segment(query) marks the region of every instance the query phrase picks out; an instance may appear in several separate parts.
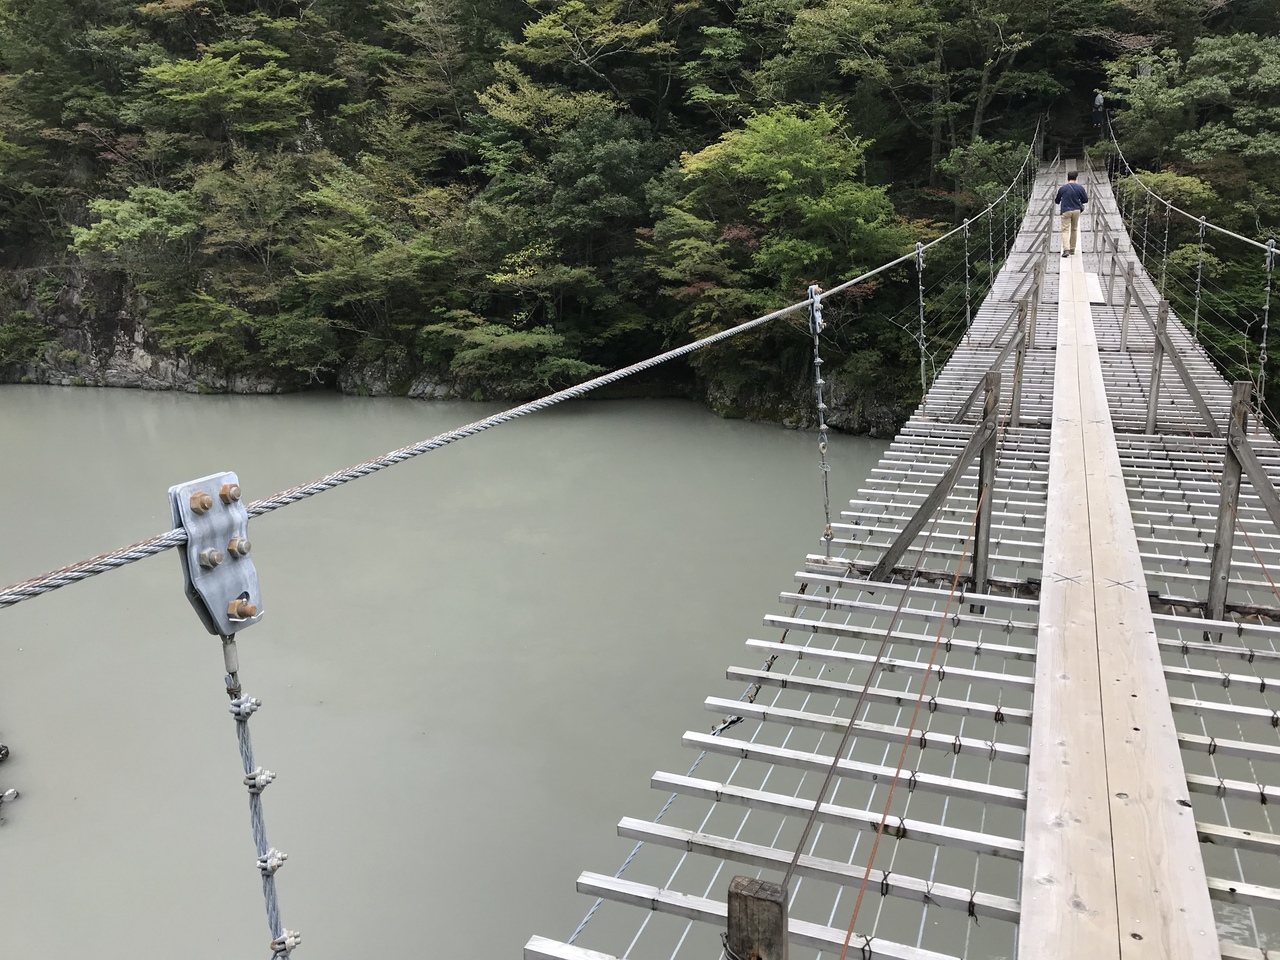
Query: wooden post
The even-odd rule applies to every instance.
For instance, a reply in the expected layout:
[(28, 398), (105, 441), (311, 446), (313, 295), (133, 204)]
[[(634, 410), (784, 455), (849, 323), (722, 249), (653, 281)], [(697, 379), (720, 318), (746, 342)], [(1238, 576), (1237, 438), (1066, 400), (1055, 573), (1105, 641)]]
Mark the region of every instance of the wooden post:
[[(995, 420), (984, 420), (977, 428), (960, 454), (951, 464), (912, 516), (908, 519), (868, 577), (872, 580), (889, 581), (898, 562), (911, 546), (913, 541), (944, 502), (957, 481), (970, 463), (996, 431)], [(999, 374), (993, 371), (986, 374), (987, 378), (995, 377), (998, 390)]]
[[(1015, 427), (1020, 426), (1020, 406), (1022, 386), (1022, 376), (1027, 346), (1028, 299), (1024, 298), (1019, 304), (1018, 317), (1018, 324), (1016, 333), (1017, 345), (1015, 356), (1011, 401), (1010, 426)], [(988, 383), (988, 402), (990, 404), (990, 387)]]
[[(985, 389), (985, 379), (978, 381), (974, 388), (962, 403), (951, 419), (950, 423), (960, 423), (964, 421), (973, 405)], [(1022, 336), (1019, 330), (1015, 329), (1011, 338), (1005, 343), (1000, 352), (990, 366), (989, 371), (999, 372), (1010, 354), (1017, 347)], [(1016, 316), (1017, 310), (1010, 317)]]
[[(1227, 442), (1220, 488), (1219, 504), (1206, 607), (1206, 619), (1221, 620), (1224, 615), (1230, 570), (1242, 469), (1241, 462), (1233, 448), (1233, 443), (1231, 438)], [(1248, 381), (1240, 381), (1233, 384), (1233, 394), (1228, 431), (1228, 437), (1233, 438), (1243, 435), (1246, 428), (1251, 396), (1252, 384)]]
[(1128, 326), (1131, 304), (1134, 292), (1134, 265), (1131, 260), (1126, 266), (1125, 289), (1125, 299), (1121, 322), (1121, 337), (1120, 350), (1123, 352), (1127, 350), (1127, 342)]
[(1038, 317), (1038, 307), (1043, 295), (1043, 286), (1045, 271), (1045, 261), (1042, 256), (1035, 266), (1033, 289), (1033, 295), (1031, 299), (1027, 330), (1027, 346), (1031, 349), (1035, 348), (1036, 325)]
[(1160, 382), (1163, 363), (1169, 306), (1167, 301), (1162, 300), (1158, 307), (1152, 365), (1145, 431), (1148, 435), (1155, 433), (1158, 408)]
[(787, 890), (784, 886), (745, 876), (735, 876), (731, 882), (728, 895), (728, 936), (726, 942), (726, 955), (733, 960), (787, 960), (787, 937), (788, 923)]
[[(979, 463), (978, 489), (980, 498), (975, 525), (973, 556), (973, 571), (974, 591), (979, 594), (986, 594), (988, 588), (990, 533), (995, 481), (998, 432), (996, 425), (1000, 387), (1000, 373), (992, 371), (987, 373), (984, 379), (986, 390), (983, 423), (983, 430), (986, 436)], [(1018, 384), (1015, 380), (1014, 390), (1018, 390)], [(1014, 372), (1016, 377), (1020, 374), (1020, 369)]]
[[(1118, 249), (1113, 249), (1111, 260), (1111, 266), (1109, 274), (1106, 297), (1106, 303), (1109, 305), (1114, 305), (1113, 295), (1114, 283), (1117, 269)], [(1116, 241), (1112, 238), (1113, 247), (1116, 247)]]

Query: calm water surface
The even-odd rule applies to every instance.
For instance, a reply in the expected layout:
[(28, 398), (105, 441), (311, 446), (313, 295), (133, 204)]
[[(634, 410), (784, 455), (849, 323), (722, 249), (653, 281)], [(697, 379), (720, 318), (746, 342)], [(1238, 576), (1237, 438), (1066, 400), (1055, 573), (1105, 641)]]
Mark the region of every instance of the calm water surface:
[[(517, 957), (530, 934), (566, 938), (591, 902), (572, 889), (582, 869), (612, 873), (632, 845), (614, 834), (621, 816), (652, 817), (664, 799), (647, 787), (654, 769), (683, 769), (682, 731), (708, 727), (703, 697), (738, 693), (723, 677), (821, 532), (821, 503), (814, 434), (719, 419), (690, 403), (622, 401), (578, 404), (516, 422), (250, 524), (267, 617), (240, 638), (244, 690), (265, 702), (251, 726), (258, 761), (280, 777), (264, 796), (269, 840), (290, 857), (277, 877), (285, 925), (302, 932), (307, 960), (376, 956)], [(0, 955), (24, 960), (265, 957), (267, 933), (218, 641), (205, 633), (183, 596), (178, 557), (172, 552), (0, 612), (0, 738), (14, 753), (0, 768), (0, 786), (22, 791), (0, 826)], [(491, 413), (494, 406), (314, 396), (243, 398), (0, 386), (0, 585), (168, 530), (167, 486), (223, 469), (237, 470), (250, 500)], [(846, 500), (884, 449), (882, 442), (833, 437), (833, 501)]]

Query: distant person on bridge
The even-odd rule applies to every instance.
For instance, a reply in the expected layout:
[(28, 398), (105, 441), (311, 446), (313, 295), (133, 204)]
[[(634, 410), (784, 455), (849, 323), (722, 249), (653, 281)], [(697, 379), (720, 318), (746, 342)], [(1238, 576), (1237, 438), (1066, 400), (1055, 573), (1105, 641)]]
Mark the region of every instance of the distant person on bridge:
[(1077, 182), (1077, 171), (1070, 171), (1067, 175), (1067, 182), (1060, 187), (1053, 202), (1060, 205), (1062, 240), (1062, 257), (1069, 257), (1075, 252), (1078, 236), (1078, 226), (1080, 215), (1089, 199), (1085, 188)]

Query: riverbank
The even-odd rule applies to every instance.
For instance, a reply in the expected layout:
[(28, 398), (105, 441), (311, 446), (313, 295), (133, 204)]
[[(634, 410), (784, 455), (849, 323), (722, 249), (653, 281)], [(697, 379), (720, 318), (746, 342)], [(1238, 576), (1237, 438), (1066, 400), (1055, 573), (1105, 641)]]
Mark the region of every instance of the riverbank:
[[(283, 384), (266, 376), (222, 373), (177, 354), (157, 348), (144, 333), (141, 324), (122, 322), (105, 338), (90, 338), (83, 330), (69, 342), (82, 344), (84, 350), (71, 346), (48, 349), (42, 362), (0, 367), (0, 384), (44, 385), (77, 388), (116, 388), (196, 394), (273, 395), (296, 393), (335, 393), (356, 397), (403, 397), (416, 400), (489, 400), (482, 389), (426, 375), (408, 376), (381, 364), (341, 368), (334, 384), (305, 387)], [(723, 418), (774, 423), (790, 428), (816, 427), (816, 412), (812, 381), (798, 380), (787, 389), (749, 384), (736, 386), (700, 380), (683, 362), (675, 361), (671, 370), (629, 379), (593, 392), (592, 399), (687, 399), (700, 403)], [(857, 389), (837, 379), (828, 382), (825, 398), (828, 424), (834, 431), (873, 438), (892, 438), (911, 413), (912, 403), (878, 402), (872, 390)]]

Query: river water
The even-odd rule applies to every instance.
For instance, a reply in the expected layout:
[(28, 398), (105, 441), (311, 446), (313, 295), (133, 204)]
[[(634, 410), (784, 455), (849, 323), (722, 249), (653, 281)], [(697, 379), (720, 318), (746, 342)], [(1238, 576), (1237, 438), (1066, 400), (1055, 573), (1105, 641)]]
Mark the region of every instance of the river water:
[[(527, 418), (252, 522), (250, 530), (267, 616), (239, 642), (244, 690), (265, 703), (250, 725), (258, 762), (280, 776), (264, 796), (269, 842), (290, 856), (277, 878), (285, 926), (302, 931), (307, 960), (372, 956), (517, 957), (530, 934), (566, 938), (591, 902), (573, 891), (579, 871), (613, 872), (632, 845), (614, 834), (621, 816), (652, 817), (664, 799), (647, 787), (655, 769), (683, 769), (682, 731), (709, 727), (703, 697), (739, 694), (723, 677), (768, 612), (822, 529), (815, 434), (719, 419), (695, 405), (677, 401), (584, 402)], [(205, 633), (183, 595), (178, 557), (171, 552), (0, 612), (0, 738), (13, 752), (0, 769), (0, 787), (21, 790), (0, 824), (0, 955), (24, 960), (265, 957), (267, 933), (218, 641)], [(495, 406), (313, 396), (246, 398), (0, 386), (0, 585), (168, 530), (167, 486), (221, 470), (236, 470), (251, 500), (488, 414)], [(832, 437), (833, 503), (846, 501), (885, 448), (883, 442)]]

